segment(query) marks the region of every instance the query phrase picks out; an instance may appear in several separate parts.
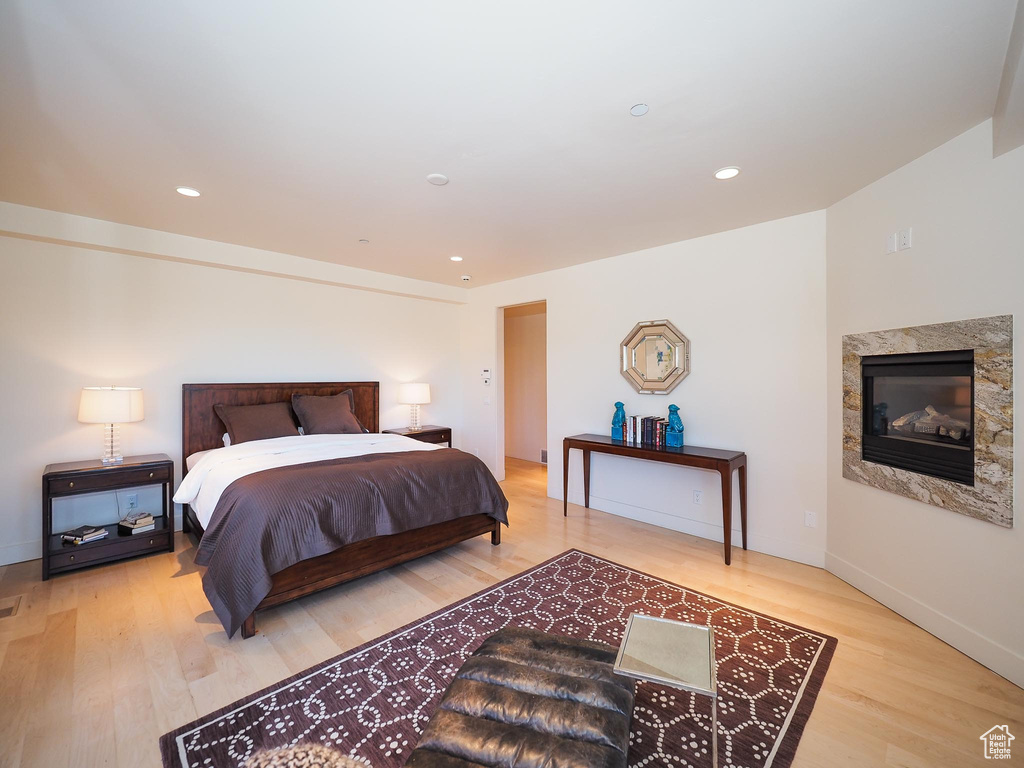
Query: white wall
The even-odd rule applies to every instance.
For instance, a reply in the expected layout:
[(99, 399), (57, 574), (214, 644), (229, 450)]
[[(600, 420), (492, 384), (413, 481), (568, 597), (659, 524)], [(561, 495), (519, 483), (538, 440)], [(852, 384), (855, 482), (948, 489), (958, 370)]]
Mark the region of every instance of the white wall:
[[(745, 450), (749, 458), (749, 527), (751, 548), (814, 564), (823, 564), (825, 522), (824, 212), (816, 212), (475, 289), (463, 310), (462, 357), (464, 394), (464, 446), (476, 452), (502, 478), (503, 425), (499, 417), (500, 387), (482, 385), (479, 370), (500, 365), (500, 307), (539, 300), (547, 300), (549, 495), (562, 498), (561, 438), (578, 433), (609, 431), (615, 400), (625, 401), (628, 413), (667, 415), (668, 403), (679, 404), (689, 444)], [(591, 506), (713, 539), (722, 539), (720, 479), (715, 473), (614, 457), (594, 455)], [(664, 318), (671, 319), (692, 342), (692, 373), (668, 398), (636, 394), (617, 370), (618, 344), (636, 322)], [(583, 502), (579, 452), (573, 458), (570, 501)], [(804, 527), (804, 510), (817, 512), (818, 528)], [(704, 490), (704, 505), (692, 504), (692, 490)], [(737, 499), (733, 527), (739, 529)]]
[[(1024, 160), (1024, 148), (992, 159), (991, 124), (986, 122), (827, 209), (828, 406), (828, 569), (1018, 684), (1024, 685), (1024, 523), (1019, 482), (1015, 505), (1016, 527), (1009, 530), (846, 480), (842, 476), (841, 338), (845, 334), (1003, 314), (1016, 314), (1015, 358), (1024, 361)], [(913, 249), (886, 256), (886, 233), (913, 227)], [(1019, 423), (1014, 473), (1019, 478), (1023, 469)]]
[(505, 309), (504, 315), (504, 374), (503, 385), (504, 399), (505, 455), (532, 462), (541, 461), (541, 451), (547, 449), (546, 354), (546, 312), (543, 303)]
[[(122, 426), (122, 453), (164, 452), (180, 462), (181, 388), (183, 382), (311, 380), (380, 380), (382, 428), (407, 424), (408, 408), (396, 403), (398, 382), (413, 380), (430, 382), (434, 402), (425, 407), (424, 418), (454, 427), (456, 444), (460, 441), (461, 379), (458, 370), (459, 305), (329, 285), (9, 237), (0, 237), (0, 467), (0, 565), (40, 556), (40, 476), (45, 464), (99, 456), (101, 427), (75, 421), (80, 387), (114, 383), (144, 387), (146, 420)], [(173, 258), (191, 259), (192, 245), (222, 249), (227, 246), (149, 233), (165, 240)], [(7, 206), (0, 213), (17, 213), (16, 206)], [(400, 282), (383, 288), (407, 288)]]

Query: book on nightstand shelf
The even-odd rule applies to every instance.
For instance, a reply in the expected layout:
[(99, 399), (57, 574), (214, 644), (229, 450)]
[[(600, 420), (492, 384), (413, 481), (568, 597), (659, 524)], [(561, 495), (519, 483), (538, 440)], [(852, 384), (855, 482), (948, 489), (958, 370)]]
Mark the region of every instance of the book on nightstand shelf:
[(105, 527), (86, 526), (82, 526), (65, 532), (61, 536), (62, 542), (77, 545), (104, 538), (110, 533)]
[(118, 525), (120, 531), (135, 534), (154, 530), (155, 526), (155, 520), (151, 514), (142, 512), (135, 512), (130, 514), (120, 521)]

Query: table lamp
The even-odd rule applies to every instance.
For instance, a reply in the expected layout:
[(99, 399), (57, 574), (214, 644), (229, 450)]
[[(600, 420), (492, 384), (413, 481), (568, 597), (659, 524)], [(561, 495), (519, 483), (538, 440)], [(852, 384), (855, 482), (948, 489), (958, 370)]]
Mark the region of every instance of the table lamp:
[(142, 389), (137, 387), (111, 387), (86, 387), (82, 389), (78, 417), (78, 421), (84, 423), (96, 423), (104, 425), (104, 452), (101, 460), (104, 465), (120, 464), (124, 459), (120, 452), (119, 424), (144, 420)]
[(421, 431), (420, 412), (420, 405), (431, 403), (430, 396), (429, 383), (406, 383), (399, 386), (399, 403), (410, 405), (410, 430), (415, 431)]

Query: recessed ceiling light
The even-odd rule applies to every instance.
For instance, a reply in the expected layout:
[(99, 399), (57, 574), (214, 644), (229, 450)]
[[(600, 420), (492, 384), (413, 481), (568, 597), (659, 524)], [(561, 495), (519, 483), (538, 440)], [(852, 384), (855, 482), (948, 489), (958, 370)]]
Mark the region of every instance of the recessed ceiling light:
[(459, 262), (463, 261), (463, 257), (459, 256), (452, 256), (451, 255), (450, 260), (454, 262)]
[(635, 117), (643, 116), (647, 114), (649, 110), (648, 104), (639, 103), (634, 105), (630, 109), (630, 114)]
[(190, 187), (180, 186), (176, 188), (177, 192), (182, 195), (188, 197), (200, 197), (200, 191)]
[(371, 242), (367, 239), (361, 239), (357, 242), (359, 242), (359, 244), (368, 244)]
[(736, 177), (740, 172), (740, 168), (733, 166), (725, 167), (718, 170), (714, 173), (715, 178), (721, 180), (727, 180)]
[(427, 175), (426, 179), (429, 183), (434, 185), (441, 186), (448, 184), (449, 180), (448, 177), (442, 174), (434, 173)]

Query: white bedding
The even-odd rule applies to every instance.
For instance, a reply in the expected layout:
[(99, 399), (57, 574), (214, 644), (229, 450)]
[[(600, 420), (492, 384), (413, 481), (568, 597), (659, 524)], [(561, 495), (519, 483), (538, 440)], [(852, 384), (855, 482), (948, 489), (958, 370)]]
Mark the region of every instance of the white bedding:
[(207, 450), (197, 452), (190, 455), (186, 458), (186, 473), (192, 469), (198, 461), (211, 451)]
[(207, 527), (222, 493), (232, 482), (246, 475), (277, 467), (378, 453), (386, 453), (423, 450), (437, 450), (440, 446), (421, 442), (401, 435), (371, 433), (292, 436), (247, 442), (204, 452), (188, 472), (174, 496), (175, 503), (191, 505), (204, 529)]

